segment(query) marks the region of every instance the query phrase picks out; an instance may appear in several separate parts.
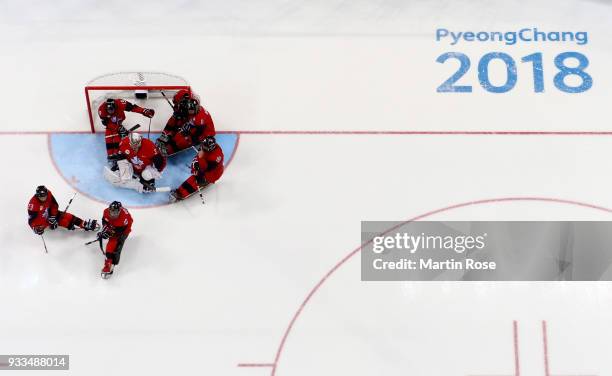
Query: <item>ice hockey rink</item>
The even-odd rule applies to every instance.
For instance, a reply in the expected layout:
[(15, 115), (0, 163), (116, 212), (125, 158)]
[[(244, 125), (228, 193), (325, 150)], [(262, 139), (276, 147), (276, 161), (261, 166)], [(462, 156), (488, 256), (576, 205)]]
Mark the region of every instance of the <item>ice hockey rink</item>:
[[(606, 282), (361, 282), (359, 261), (361, 220), (612, 220), (610, 115), (612, 43), (612, 3), (604, 0), (474, 1), (359, 0), (299, 1), (62, 1), (0, 2), (0, 79), (2, 187), (0, 241), (0, 354), (70, 354), (70, 370), (51, 374), (94, 375), (219, 375), (252, 376), (343, 375), (360, 376), (611, 375), (612, 285)], [(98, 74), (127, 70), (165, 71), (185, 77), (211, 113), (220, 136), (228, 143), (226, 172), (218, 183), (204, 192), (204, 206), (197, 196), (173, 205), (129, 206), (135, 222), (112, 279), (100, 279), (103, 258), (96, 246), (84, 246), (92, 234), (59, 230), (44, 233), (49, 254), (27, 225), (26, 206), (38, 184), (51, 188), (62, 210), (75, 192), (79, 191), (69, 210), (82, 218), (99, 218), (108, 201), (76, 187), (90, 173), (90, 149), (80, 147), (82, 138), (90, 136), (83, 86)], [(495, 49), (520, 57), (539, 50), (544, 54), (546, 92), (534, 94), (527, 64), (518, 65), (519, 80), (512, 92), (494, 95), (479, 88), (474, 70), (460, 80), (475, 87), (471, 94), (438, 93), (435, 88), (457, 70), (454, 65), (435, 63), (438, 54), (458, 50), (476, 58)], [(453, 30), (514, 30), (530, 26), (546, 30), (587, 30), (589, 44), (557, 43), (503, 45), (435, 42), (435, 29), (441, 27)], [(564, 51), (578, 51), (589, 56), (593, 88), (582, 94), (566, 94), (554, 89), (552, 56)], [(53, 146), (54, 137), (72, 136), (59, 156)], [(154, 134), (165, 120), (154, 118)], [(41, 374), (45, 371), (21, 371), (14, 374)]]

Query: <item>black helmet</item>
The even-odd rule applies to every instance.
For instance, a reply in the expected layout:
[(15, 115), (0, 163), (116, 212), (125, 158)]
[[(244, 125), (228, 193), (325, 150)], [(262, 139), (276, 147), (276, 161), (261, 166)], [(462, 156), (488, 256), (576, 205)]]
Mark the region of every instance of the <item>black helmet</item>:
[(203, 140), (201, 144), (201, 148), (202, 150), (210, 152), (210, 151), (214, 150), (217, 145), (215, 137), (211, 136), (208, 136)]
[(180, 119), (181, 119), (187, 116), (188, 114), (189, 98), (188, 100), (188, 97), (181, 100), (180, 101), (177, 106), (177, 110), (175, 112), (175, 116)]
[(107, 112), (111, 113), (115, 111), (116, 107), (115, 100), (111, 98), (108, 98), (105, 103), (106, 105)]
[(112, 217), (117, 217), (119, 214), (120, 209), (121, 211), (122, 205), (119, 201), (113, 201), (109, 206), (109, 213), (111, 216)]
[(48, 189), (43, 185), (41, 185), (36, 188), (35, 196), (39, 198), (46, 197), (48, 194)]

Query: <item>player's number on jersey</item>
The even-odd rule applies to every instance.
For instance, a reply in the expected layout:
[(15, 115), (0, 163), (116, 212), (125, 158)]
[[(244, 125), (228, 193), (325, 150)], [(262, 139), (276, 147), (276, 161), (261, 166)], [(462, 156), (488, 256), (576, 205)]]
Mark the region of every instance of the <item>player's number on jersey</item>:
[[(478, 64), (478, 80), (482, 88), (491, 93), (506, 93), (514, 88), (518, 80), (517, 66), (515, 60), (508, 54), (501, 52), (493, 52), (483, 55)], [(589, 64), (588, 58), (583, 54), (576, 52), (565, 52), (555, 56), (554, 63), (559, 72), (554, 77), (554, 85), (561, 91), (568, 93), (579, 93), (589, 90), (593, 84), (593, 79), (585, 70)], [(469, 56), (459, 52), (448, 52), (439, 56), (436, 61), (443, 64), (450, 59), (457, 59), (460, 64), (457, 71), (437, 88), (437, 92), (443, 93), (450, 92), (468, 93), (473, 91), (471, 85), (455, 85), (469, 70), (471, 63)], [(521, 58), (521, 63), (530, 63), (532, 67), (533, 85), (534, 92), (539, 93), (544, 92), (544, 73), (542, 53), (535, 53)], [(489, 69), (490, 63), (496, 59), (505, 65), (506, 77), (503, 85), (494, 85), (490, 79)], [(566, 84), (566, 77), (576, 76), (572, 81), (578, 81), (579, 85), (573, 86)], [(577, 60), (577, 65), (570, 66), (566, 65), (566, 60)]]

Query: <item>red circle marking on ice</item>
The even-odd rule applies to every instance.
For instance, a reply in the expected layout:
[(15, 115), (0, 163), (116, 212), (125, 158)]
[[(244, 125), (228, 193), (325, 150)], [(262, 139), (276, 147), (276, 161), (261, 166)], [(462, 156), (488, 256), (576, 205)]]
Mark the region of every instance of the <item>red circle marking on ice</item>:
[[(571, 205), (588, 208), (608, 213), (612, 213), (612, 209), (607, 208), (600, 206), (577, 201), (553, 198), (539, 197), (508, 197), (504, 198), (499, 198), (485, 199), (461, 203), (434, 210), (404, 221), (388, 229), (379, 235), (383, 236), (404, 225), (411, 222), (423, 219), (436, 214), (464, 207), (475, 205), (509, 202), (529, 202), (529, 201), (554, 203)], [(309, 292), (293, 316), (284, 333), (276, 353), (275, 358), (273, 363), (260, 363), (271, 367), (271, 376), (275, 376), (281, 358), (286, 346), (287, 340), (296, 322), (305, 308), (312, 298), (328, 279), (343, 265), (350, 259), (361, 251), (363, 247), (367, 246), (371, 240), (360, 245), (349, 253), (331, 268), (323, 277)], [(244, 364), (240, 365), (244, 367)]]

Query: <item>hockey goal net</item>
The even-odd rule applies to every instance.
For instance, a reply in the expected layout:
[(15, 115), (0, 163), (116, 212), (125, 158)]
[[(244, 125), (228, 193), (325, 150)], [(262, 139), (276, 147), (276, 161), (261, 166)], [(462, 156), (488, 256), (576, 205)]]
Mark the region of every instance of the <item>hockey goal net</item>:
[[(92, 133), (105, 130), (97, 113), (100, 104), (110, 98), (121, 98), (143, 107), (154, 109), (156, 113), (151, 122), (151, 130), (161, 130), (172, 113), (171, 100), (178, 90), (191, 88), (184, 78), (179, 76), (161, 72), (117, 72), (99, 76), (89, 81), (85, 87), (85, 94), (90, 125)], [(142, 125), (141, 132), (149, 127), (149, 120), (137, 114), (127, 112), (124, 125), (128, 128), (138, 123)]]

